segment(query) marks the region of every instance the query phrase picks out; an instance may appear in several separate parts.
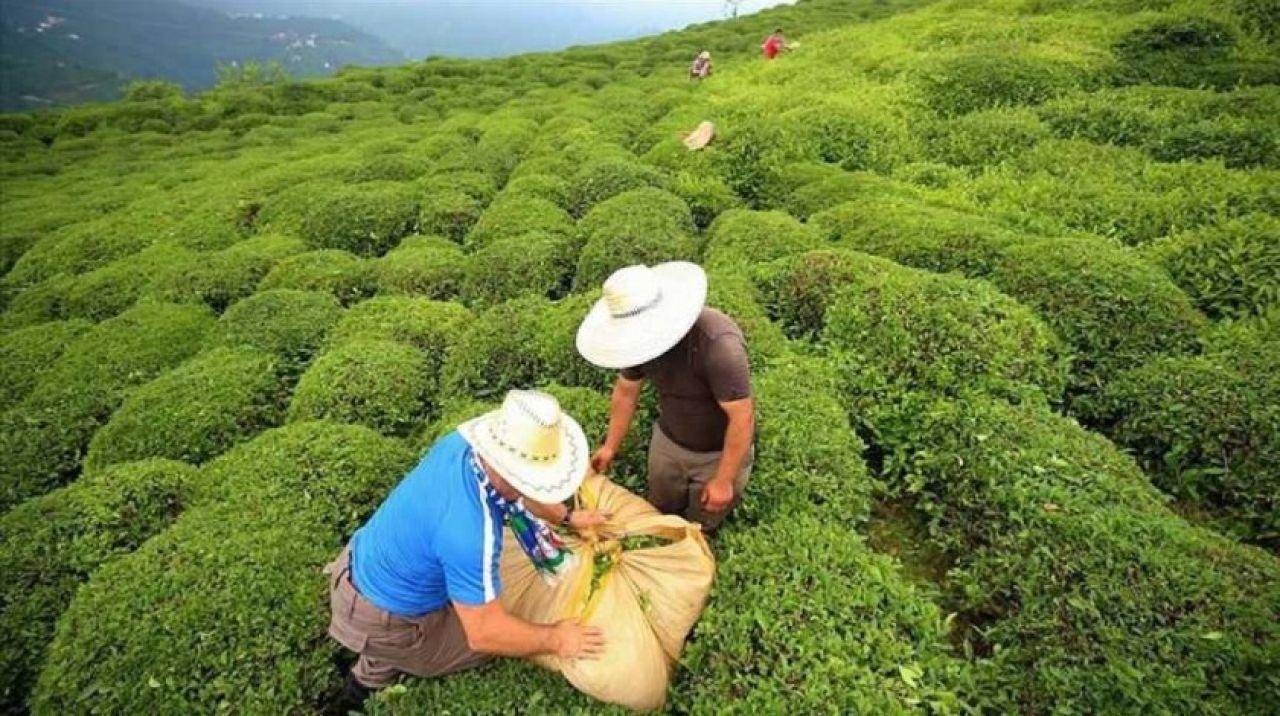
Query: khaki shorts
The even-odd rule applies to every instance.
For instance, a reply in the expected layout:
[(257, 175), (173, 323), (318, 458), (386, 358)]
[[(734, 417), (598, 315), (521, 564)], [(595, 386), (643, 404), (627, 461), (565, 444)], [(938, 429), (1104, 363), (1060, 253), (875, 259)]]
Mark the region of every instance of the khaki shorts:
[(666, 436), (655, 422), (649, 448), (648, 461), (649, 476), (647, 498), (660, 512), (682, 516), (689, 521), (699, 523), (705, 533), (713, 533), (739, 502), (750, 479), (754, 460), (754, 445), (734, 479), (734, 499), (729, 508), (722, 512), (708, 512), (701, 507), (702, 488), (714, 477), (721, 458), (721, 451), (703, 453), (691, 451), (679, 445)]
[(470, 649), (461, 622), (452, 606), (417, 617), (400, 617), (376, 606), (361, 596), (351, 578), (349, 545), (323, 570), (329, 576), (331, 616), (329, 635), (339, 643), (360, 656), (352, 671), (357, 681), (370, 689), (388, 685), (400, 672), (423, 677), (439, 676), (480, 665), (491, 657)]

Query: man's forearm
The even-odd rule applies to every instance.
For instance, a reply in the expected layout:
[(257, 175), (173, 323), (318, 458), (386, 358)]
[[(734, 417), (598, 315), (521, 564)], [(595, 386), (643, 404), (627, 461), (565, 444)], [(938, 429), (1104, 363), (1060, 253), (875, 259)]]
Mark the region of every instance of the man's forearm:
[(563, 521), (567, 512), (567, 508), (564, 504), (556, 503), (542, 503), (527, 499), (523, 501), (527, 509), (537, 517), (554, 526), (560, 525)]
[(536, 624), (508, 615), (502, 622), (484, 630), (473, 639), (468, 635), (469, 645), (473, 650), (488, 654), (513, 657), (521, 657), (558, 652), (557, 635), (554, 625), (544, 625)]
[(726, 431), (724, 446), (714, 479), (732, 483), (744, 464), (749, 453), (754, 435), (754, 417), (752, 413), (741, 417), (731, 418)]
[(609, 424), (605, 442), (605, 446), (615, 451), (620, 449), (621, 444), (631, 426), (638, 400), (639, 388), (626, 385), (620, 381), (615, 385), (611, 395)]

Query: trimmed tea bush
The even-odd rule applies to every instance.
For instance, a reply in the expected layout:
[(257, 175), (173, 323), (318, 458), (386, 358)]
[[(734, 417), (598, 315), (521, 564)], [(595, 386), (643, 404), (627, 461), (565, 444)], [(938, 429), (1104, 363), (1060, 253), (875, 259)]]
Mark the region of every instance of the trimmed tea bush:
[(1118, 372), (1141, 364), (1156, 354), (1185, 352), (1194, 348), (1206, 323), (1185, 294), (1174, 285), (1163, 272), (1125, 250), (1102, 241), (1078, 239), (1031, 240), (1009, 248), (990, 276), (997, 287), (1035, 310), (1073, 350), (1071, 389), (1076, 394), (1094, 393)]
[(43, 375), (75, 340), (94, 325), (83, 320), (49, 322), (17, 330), (0, 335), (0, 365), (5, 366), (0, 378), (0, 410), (4, 410), (17, 403), (33, 389)]
[(900, 266), (890, 261), (847, 250), (834, 249), (814, 251), (784, 258), (756, 267), (751, 275), (760, 289), (760, 300), (768, 316), (779, 324), (790, 339), (816, 339), (823, 330), (827, 309), (834, 297), (833, 287), (854, 284), (872, 284), (881, 277), (901, 270)]
[(500, 239), (523, 235), (534, 231), (569, 236), (575, 231), (572, 217), (563, 209), (547, 200), (534, 197), (512, 195), (499, 198), (490, 205), (466, 237), (466, 246), (477, 249)]
[(1260, 313), (1269, 306), (1280, 302), (1280, 219), (1260, 214), (1253, 214), (1242, 219), (1179, 234), (1151, 245), (1144, 253), (1165, 269), (1174, 280), (1210, 318), (1238, 318)]
[(1019, 240), (1018, 235), (1000, 223), (985, 217), (912, 199), (873, 196), (846, 202), (812, 217), (809, 223), (841, 246), (885, 257), (904, 265), (936, 272), (958, 271), (968, 276), (981, 277), (987, 275), (1001, 258), (1005, 248)]
[(998, 164), (1021, 154), (1049, 136), (1050, 131), (1032, 111), (1024, 109), (1015, 110), (995, 109), (960, 116), (940, 125), (928, 138), (931, 158), (957, 166), (978, 167)]
[(460, 295), (461, 300), (474, 307), (483, 307), (523, 295), (535, 295), (554, 299), (565, 295), (568, 291), (575, 268), (578, 248), (578, 240), (565, 236), (538, 232), (493, 241), (471, 255), (466, 265)]
[(271, 355), (248, 349), (216, 349), (195, 358), (133, 391), (104, 427), (94, 435), (86, 460), (86, 467), (91, 470), (108, 465), (153, 457), (174, 459), (193, 464), (203, 463), (258, 432), (279, 423), (282, 411), (282, 386), (277, 374), (276, 359)]
[(634, 162), (607, 159), (590, 162), (581, 167), (570, 181), (571, 213), (580, 218), (598, 204), (610, 198), (629, 191), (646, 187), (667, 188), (668, 183), (664, 175), (656, 169)]
[(528, 173), (510, 180), (503, 190), (503, 197), (525, 196), (547, 200), (563, 208), (571, 207), (571, 194), (569, 181), (560, 177), (546, 174)]
[(220, 251), (189, 254), (186, 260), (158, 266), (145, 294), (162, 300), (180, 303), (203, 302), (218, 313), (225, 311), (230, 305), (254, 293), (259, 283), (281, 259), (304, 252), (305, 246), (299, 238), (274, 235), (265, 235), (248, 239)]
[(260, 292), (236, 304), (221, 317), (214, 340), (215, 345), (232, 346), (248, 346), (281, 358), (283, 371), (291, 374), (299, 371), (309, 362), (329, 331), (342, 316), (342, 310), (333, 296), (325, 293), (282, 289)]
[(401, 239), (417, 230), (419, 206), (417, 196), (411, 186), (389, 182), (370, 182), (362, 184), (329, 188), (310, 197), (307, 209), (299, 224), (300, 234), (310, 247), (317, 249), (342, 249), (361, 256), (382, 255), (395, 246)]
[(788, 351), (787, 340), (781, 329), (771, 320), (763, 305), (760, 293), (746, 272), (734, 270), (709, 271), (707, 305), (716, 308), (734, 320), (743, 331), (750, 360), (754, 370), (761, 370)]
[(190, 252), (164, 244), (154, 246), (79, 276), (67, 288), (61, 297), (60, 308), (61, 315), (68, 318), (83, 318), (96, 322), (115, 316), (132, 306), (145, 291), (155, 272), (162, 267), (175, 262), (185, 262)]
[(452, 189), (439, 191), (429, 194), (421, 199), (418, 220), (418, 230), (426, 234), (438, 234), (457, 242), (461, 242), (482, 214), (483, 206), (477, 199), (460, 190)]
[(188, 465), (166, 460), (153, 460), (123, 465), (82, 479), (73, 485), (33, 499), (0, 516), (0, 568), (7, 577), (0, 591), (0, 624), (7, 639), (0, 651), (0, 707), (7, 712), (22, 712), (58, 618), (78, 587), (100, 565), (132, 551), (173, 522), (188, 503), (197, 471)]
[[(1280, 403), (1280, 378), (1235, 370), (1229, 354), (1210, 357), (1161, 357), (1119, 375), (1100, 397), (1099, 420), (1113, 439), (1132, 451), (1160, 489), (1225, 518), (1223, 526), (1231, 532), (1272, 544), (1280, 544)], [(1280, 360), (1280, 347), (1273, 347), (1272, 360)]]
[(917, 413), (903, 488), (930, 519), (930, 533), (958, 559), (947, 578), (963, 619), (975, 625), (964, 637), (983, 658), (976, 663), (977, 702), (994, 711), (1050, 711), (1055, 704), (1072, 703), (1094, 712), (1141, 710), (1250, 713), (1268, 709), (1280, 626), (1280, 568), (1274, 558), (1185, 523), (1167, 510), (1132, 462), (1070, 421), (1029, 405), (1019, 408), (984, 398), (968, 398), (956, 403), (939, 403)]
[(1013, 397), (1032, 391), (1056, 401), (1062, 394), (1067, 380), (1067, 365), (1062, 344), (1034, 313), (984, 283), (951, 276), (942, 276), (900, 268), (880, 275), (865, 270), (871, 279), (827, 286), (833, 296), (825, 312), (821, 341), (837, 354), (846, 376), (871, 386), (883, 380), (901, 390), (924, 390), (941, 393), (977, 390)]
[(404, 435), (418, 421), (427, 416), (435, 385), (435, 376), (429, 373), (421, 353), (408, 345), (386, 340), (355, 339), (322, 353), (300, 379), (288, 411), (290, 422), (322, 419), (364, 425), (387, 435)]
[(781, 211), (752, 211), (738, 209), (721, 214), (710, 227), (710, 237), (705, 250), (705, 263), (708, 269), (741, 267), (819, 248), (820, 238), (814, 230)]
[(265, 276), (259, 286), (259, 290), (288, 289), (332, 293), (344, 306), (359, 301), (373, 293), (371, 272), (366, 261), (345, 251), (329, 249), (297, 254), (283, 259)]
[(940, 115), (949, 117), (990, 108), (1037, 104), (1081, 85), (1084, 73), (1078, 68), (1065, 62), (1041, 58), (1022, 52), (984, 52), (963, 54), (935, 62), (922, 71), (917, 80), (927, 104)]
[(707, 229), (718, 215), (731, 209), (739, 208), (743, 205), (741, 200), (724, 181), (714, 176), (706, 176), (682, 171), (673, 178), (671, 189), (673, 194), (685, 201), (690, 210), (696, 227), (700, 230)]
[(89, 330), (69, 346), (19, 405), (0, 416), (0, 453), (6, 456), (0, 467), (0, 510), (29, 497), (42, 494), (75, 476), (93, 432), (106, 421), (132, 387), (143, 384), (197, 352), (215, 322), (207, 308), (166, 304), (142, 304)]
[(692, 234), (693, 226), (689, 208), (677, 197), (659, 189), (647, 188), (623, 193), (598, 205), (581, 221), (581, 230), (587, 241), (580, 255), (574, 281), (574, 291), (582, 291), (597, 287), (614, 271), (628, 265), (644, 263), (650, 265), (672, 260), (694, 260), (698, 250)]
[(316, 713), (327, 693), (340, 686), (333, 659), (340, 647), (323, 636), (327, 622), (327, 582), (320, 570), (412, 464), (413, 456), (399, 445), (364, 428), (308, 422), (270, 431), (230, 452), (205, 468), (201, 480), (217, 501), (186, 513), (174, 526), (128, 556), (103, 566), (80, 591), (62, 618), (33, 700), (36, 713), (73, 712), (95, 709), (111, 713), (166, 713), (185, 710), (269, 713)]
[(447, 356), (473, 318), (471, 312), (457, 303), (432, 301), (413, 297), (378, 297), (357, 305), (347, 312), (328, 337), (329, 346), (337, 346), (356, 339), (396, 341), (418, 349), (430, 375), (437, 375)]
[(449, 240), (439, 237), (422, 237), (417, 236), (407, 238), (394, 250), (373, 262), (372, 270), (379, 292), (383, 294), (417, 296), (433, 299), (448, 299), (457, 295), (463, 276), (466, 260), (460, 247)]

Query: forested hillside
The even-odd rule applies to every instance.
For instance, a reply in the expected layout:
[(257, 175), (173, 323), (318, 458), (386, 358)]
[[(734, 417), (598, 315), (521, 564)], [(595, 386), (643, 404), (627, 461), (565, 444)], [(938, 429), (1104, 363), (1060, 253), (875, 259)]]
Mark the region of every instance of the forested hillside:
[[(744, 502), (714, 541), (718, 581), (672, 680), (672, 713), (1280, 714), (1280, 40), (1275, 0), (941, 0), (805, 0), (792, 7), (630, 42), (488, 61), (435, 60), (308, 81), (246, 76), (191, 99), (138, 91), (130, 101), (0, 118), (0, 362), (0, 610), (0, 709), (58, 713), (318, 713), (338, 692), (341, 649), (327, 639), (327, 583), (320, 570), (435, 438), (520, 386), (553, 391), (596, 441), (604, 434), (611, 379), (575, 354), (573, 332), (610, 271), (626, 264), (689, 258), (708, 269), (712, 303), (737, 319), (748, 337), (759, 417), (756, 470)], [(444, 680), (409, 679), (367, 702), (374, 714), (606, 712), (553, 674), (514, 660)], [(646, 447), (637, 436), (619, 459), (614, 479), (642, 490)], [(766, 63), (758, 44), (777, 25), (800, 47)], [(680, 138), (705, 119), (719, 131), (705, 151), (688, 152)], [(687, 63), (704, 48), (717, 59), (711, 79), (691, 83)]]

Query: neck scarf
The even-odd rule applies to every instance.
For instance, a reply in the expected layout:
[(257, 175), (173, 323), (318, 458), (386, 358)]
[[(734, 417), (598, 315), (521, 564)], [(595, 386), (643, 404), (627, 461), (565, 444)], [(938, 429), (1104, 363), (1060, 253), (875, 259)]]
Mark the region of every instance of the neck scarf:
[(513, 501), (505, 498), (494, 487), (473, 451), (469, 462), (473, 473), (480, 484), (490, 507), (498, 511), (539, 574), (548, 584), (555, 585), (563, 574), (569, 571), (575, 563), (574, 555), (545, 523), (530, 513), (519, 499)]

